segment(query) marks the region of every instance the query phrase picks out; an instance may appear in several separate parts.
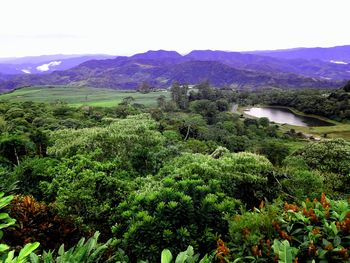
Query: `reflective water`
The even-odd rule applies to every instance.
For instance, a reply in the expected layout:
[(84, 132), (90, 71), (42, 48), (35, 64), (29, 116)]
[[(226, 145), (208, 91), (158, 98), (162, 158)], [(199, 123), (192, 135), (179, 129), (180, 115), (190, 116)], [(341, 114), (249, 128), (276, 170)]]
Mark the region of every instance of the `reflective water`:
[(295, 114), (288, 109), (284, 108), (254, 107), (251, 108), (246, 110), (245, 109), (245, 113), (252, 116), (260, 118), (263, 117), (267, 117), (271, 121), (277, 123), (284, 124), (284, 123), (297, 126), (332, 126), (333, 124), (316, 118), (303, 116)]

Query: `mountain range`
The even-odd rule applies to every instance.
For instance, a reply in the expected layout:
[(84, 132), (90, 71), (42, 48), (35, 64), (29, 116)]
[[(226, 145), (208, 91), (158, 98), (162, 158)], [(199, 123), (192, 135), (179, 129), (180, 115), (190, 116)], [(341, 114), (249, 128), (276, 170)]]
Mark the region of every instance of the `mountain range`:
[[(337, 88), (350, 78), (350, 45), (325, 49), (319, 48), (307, 48), (271, 51), (235, 52), (204, 50), (195, 50), (186, 55), (182, 55), (174, 51), (168, 51), (162, 50), (145, 52), (128, 57), (124, 56), (113, 57), (104, 55), (75, 56), (71, 57), (48, 56), (27, 58), (12, 60), (0, 60), (0, 90), (10, 90), (18, 87), (32, 85), (62, 85), (98, 87), (120, 89), (136, 89), (141, 83), (146, 82), (150, 85), (159, 88), (166, 88), (176, 81), (189, 84), (196, 84), (207, 79), (213, 86), (220, 87), (245, 88), (254, 89), (265, 87), (298, 88), (310, 87), (315, 88)], [(28, 64), (37, 71), (16, 74), (12, 74), (3, 69), (6, 65), (11, 65), (21, 70)]]
[(255, 54), (273, 57), (277, 58), (292, 59), (297, 59), (299, 58), (313, 60), (311, 59), (316, 59), (324, 61), (332, 61), (336, 63), (341, 62), (350, 63), (350, 48), (349, 44), (344, 46), (340, 46), (324, 48), (320, 47), (312, 48), (299, 48), (279, 50), (263, 51), (259, 51), (247, 52), (245, 53)]

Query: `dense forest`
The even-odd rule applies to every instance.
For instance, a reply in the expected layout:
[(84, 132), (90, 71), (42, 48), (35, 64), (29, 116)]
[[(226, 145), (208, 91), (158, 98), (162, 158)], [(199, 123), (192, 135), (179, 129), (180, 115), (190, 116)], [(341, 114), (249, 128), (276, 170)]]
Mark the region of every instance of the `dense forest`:
[(85, 106), (75, 108), (59, 101), (53, 104), (0, 101), (0, 258), (2, 262), (242, 262), (349, 262), (350, 244), (350, 205), (349, 201), (350, 173), (350, 142), (343, 139), (325, 139), (315, 141), (303, 138), (293, 131), (285, 132), (266, 118), (253, 119), (231, 112), (232, 104), (249, 105), (257, 104), (287, 106), (303, 112), (315, 114), (345, 122), (350, 119), (349, 90), (347, 86), (343, 89), (327, 91), (321, 90), (273, 90), (261, 92), (240, 92), (229, 89), (214, 89), (206, 81), (192, 88), (176, 83), (171, 87), (171, 101), (162, 96), (157, 99), (158, 107), (149, 108), (133, 103), (133, 97), (127, 97), (118, 105), (108, 108)]

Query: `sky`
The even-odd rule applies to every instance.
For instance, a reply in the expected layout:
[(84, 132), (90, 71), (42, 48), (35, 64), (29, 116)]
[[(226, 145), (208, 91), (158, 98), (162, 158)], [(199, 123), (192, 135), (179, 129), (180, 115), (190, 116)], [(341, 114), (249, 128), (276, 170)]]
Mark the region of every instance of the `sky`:
[(183, 54), (195, 49), (205, 49), (235, 51), (265, 50), (302, 47), (326, 47), (350, 44), (349, 16), (350, 0), (0, 0), (0, 57), (19, 57), (33, 55), (56, 54), (97, 54), (128, 55), (157, 49), (175, 50)]

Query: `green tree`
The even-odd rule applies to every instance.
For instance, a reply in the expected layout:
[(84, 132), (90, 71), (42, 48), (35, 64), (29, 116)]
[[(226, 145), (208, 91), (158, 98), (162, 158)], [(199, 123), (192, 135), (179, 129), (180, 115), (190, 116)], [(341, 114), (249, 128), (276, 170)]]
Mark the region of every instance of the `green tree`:
[(142, 174), (154, 173), (159, 168), (161, 161), (157, 156), (162, 151), (163, 147), (164, 139), (161, 134), (157, 131), (158, 125), (147, 113), (142, 115), (129, 116), (125, 119), (115, 119), (110, 125), (103, 127), (97, 127), (74, 130), (70, 129), (61, 130), (54, 132), (51, 136), (52, 146), (48, 148), (48, 153), (60, 157), (70, 157), (80, 153), (80, 154), (97, 150), (101, 155), (94, 157), (100, 160), (117, 160), (122, 166), (138, 172)]
[(189, 104), (188, 94), (188, 86), (186, 85), (181, 85), (177, 82), (175, 82), (172, 86), (170, 90), (171, 90), (171, 95), (172, 101), (174, 101), (178, 108), (184, 110), (186, 110), (187, 109)]
[(157, 100), (158, 107), (161, 109), (164, 109), (166, 105), (166, 97), (163, 95), (162, 95), (158, 97)]
[(22, 158), (23, 158), (32, 154), (33, 152), (34, 145), (33, 144), (29, 139), (22, 135), (5, 135), (1, 137), (0, 138), (0, 154), (5, 158), (11, 162), (13, 164), (19, 165)]
[(268, 127), (269, 125), (269, 119), (265, 117), (261, 117), (263, 118), (259, 118), (258, 121), (259, 125), (261, 125), (263, 127)]
[(345, 92), (350, 92), (350, 82), (349, 80), (343, 88)]
[(135, 101), (134, 97), (130, 96), (128, 96), (124, 98), (123, 99), (121, 103), (123, 105), (129, 105), (134, 101)]
[(144, 93), (149, 93), (151, 90), (152, 89), (150, 85), (146, 82), (142, 82), (138, 89), (139, 92)]
[(295, 155), (300, 156), (304, 159), (307, 164), (311, 168), (326, 172), (331, 172), (346, 176), (349, 174), (350, 168), (350, 143), (342, 139), (334, 139), (330, 140), (324, 140), (317, 142), (310, 143), (306, 146), (295, 153)]
[(259, 153), (266, 156), (274, 165), (281, 165), (283, 160), (289, 155), (289, 150), (284, 144), (273, 141), (266, 141), (261, 145), (259, 149)]
[[(218, 182), (224, 194), (231, 197), (241, 200), (250, 207), (255, 205), (259, 205), (260, 201), (266, 198), (274, 198), (278, 193), (278, 183), (273, 178), (272, 173), (274, 169), (271, 163), (265, 157), (249, 153), (241, 152), (243, 153), (227, 153), (219, 158), (214, 158), (210, 155), (194, 154), (185, 154), (175, 159), (163, 167), (160, 171), (159, 175), (164, 178), (174, 176), (177, 180), (196, 179), (200, 179), (210, 185), (211, 183)], [(269, 184), (269, 189), (266, 188)]]

